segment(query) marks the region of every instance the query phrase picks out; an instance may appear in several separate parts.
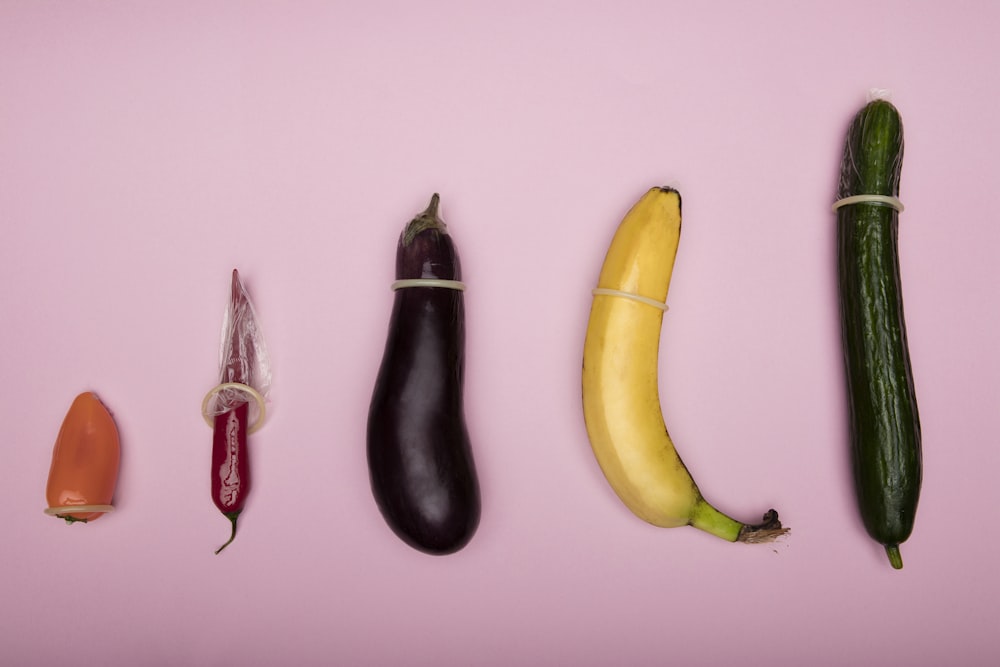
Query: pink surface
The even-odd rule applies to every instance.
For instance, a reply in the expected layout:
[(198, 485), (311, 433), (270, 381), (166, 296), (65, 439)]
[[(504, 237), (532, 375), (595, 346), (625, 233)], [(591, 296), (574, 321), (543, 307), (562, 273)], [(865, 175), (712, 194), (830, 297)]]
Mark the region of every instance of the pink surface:
[[(1, 490), (8, 518), (0, 548), (0, 662), (13, 665), (835, 665), (994, 665), (1000, 662), (997, 408), (1000, 403), (995, 202), (998, 171), (997, 7), (978, 2), (700, 3), (675, 2), (555, 3), (6, 2), (0, 5), (0, 248)], [(915, 534), (902, 548), (906, 569), (895, 573), (860, 525), (851, 493), (835, 286), (833, 197), (845, 126), (872, 86), (891, 89), (907, 128), (900, 249), (912, 357), (924, 433), (925, 479)], [(461, 253), (467, 282), (468, 415), (483, 492), (483, 521), (470, 546), (456, 555), (434, 559), (407, 548), (385, 526), (369, 491), (364, 446), (365, 417), (389, 317), (395, 237), (435, 190)], [(720, 508), (748, 521), (775, 506), (793, 534), (773, 547), (733, 545), (689, 528), (658, 530), (634, 518), (613, 496), (590, 453), (579, 405), (580, 362), (590, 297), (613, 228), (642, 191), (659, 184), (675, 184), (684, 196), (684, 229), (664, 327), (661, 387), (667, 423), (702, 490)], [(235, 543), (216, 557), (229, 525), (209, 500), (209, 431), (199, 415), (199, 401), (216, 380), (217, 343), (232, 267), (238, 267), (255, 301), (275, 366), (268, 424), (250, 440), (255, 485)], [(116, 513), (88, 526), (68, 526), (41, 514), (52, 443), (74, 395), (95, 389), (116, 415), (124, 445)]]

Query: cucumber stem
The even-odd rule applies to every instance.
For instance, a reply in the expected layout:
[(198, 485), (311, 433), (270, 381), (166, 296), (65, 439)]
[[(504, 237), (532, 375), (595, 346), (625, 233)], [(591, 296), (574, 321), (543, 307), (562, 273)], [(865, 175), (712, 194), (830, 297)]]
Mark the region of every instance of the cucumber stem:
[(217, 549), (214, 553), (217, 555), (230, 544), (232, 543), (236, 535), (237, 521), (240, 511), (235, 511), (237, 512), (224, 513), (224, 516), (230, 520), (232, 525), (232, 531), (229, 540)]
[(893, 568), (898, 570), (903, 568), (903, 564), (900, 551), (898, 545), (886, 545), (885, 549), (890, 562)]

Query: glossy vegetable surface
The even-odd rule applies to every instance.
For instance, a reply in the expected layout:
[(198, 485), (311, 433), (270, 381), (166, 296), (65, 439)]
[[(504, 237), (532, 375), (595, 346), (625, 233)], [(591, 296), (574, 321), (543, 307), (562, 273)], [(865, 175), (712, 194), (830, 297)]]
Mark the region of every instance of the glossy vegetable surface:
[(236, 535), (237, 521), (244, 508), (246, 497), (250, 490), (250, 471), (247, 438), (249, 403), (244, 401), (234, 409), (215, 416), (215, 424), (213, 432), (212, 467), (212, 498), (216, 506), (231, 523), (231, 534), (229, 540), (217, 549), (215, 553), (219, 553), (234, 540)]
[[(473, 536), (480, 519), (480, 494), (463, 408), (464, 350), (465, 340), (463, 291), (441, 286), (410, 286), (396, 290), (384, 354), (371, 401), (367, 433), (367, 449), (371, 486), (377, 505), (391, 529), (407, 544), (426, 553), (445, 554), (460, 550)], [(437, 215), (438, 195), (434, 196), (428, 209), (408, 224), (401, 235), (397, 248), (396, 279), (462, 280), (458, 255), (445, 226)]]
[[(249, 427), (249, 404), (246, 394), (236, 389), (224, 389), (218, 394), (222, 412), (214, 417), (211, 486), (213, 503), (231, 523), (230, 539), (215, 551), (217, 555), (235, 539), (238, 519), (244, 508), (251, 482), (247, 439)], [(225, 384), (249, 385), (255, 363), (253, 342), (247, 339), (247, 326), (240, 326), (241, 320), (252, 317), (249, 298), (237, 272), (233, 270), (228, 320), (230, 338), (223, 361), (220, 380)]]
[[(55, 443), (47, 485), (46, 499), (49, 505), (45, 513), (64, 519), (69, 523), (94, 521), (113, 509), (111, 505), (118, 479), (120, 459), (120, 444), (118, 431), (113, 417), (94, 393), (86, 392), (76, 397), (65, 417)], [(79, 506), (79, 511), (70, 511), (73, 506)]]
[[(862, 520), (869, 535), (884, 546), (893, 568), (902, 568), (899, 545), (910, 536), (914, 523), (922, 477), (921, 433), (904, 320), (898, 251), (898, 213), (895, 207), (877, 202), (861, 202), (838, 208), (838, 260), (843, 344), (849, 400), (854, 481)], [(876, 99), (858, 113), (848, 129), (837, 199), (860, 195), (898, 196), (903, 149), (902, 124), (897, 110), (887, 101)]]

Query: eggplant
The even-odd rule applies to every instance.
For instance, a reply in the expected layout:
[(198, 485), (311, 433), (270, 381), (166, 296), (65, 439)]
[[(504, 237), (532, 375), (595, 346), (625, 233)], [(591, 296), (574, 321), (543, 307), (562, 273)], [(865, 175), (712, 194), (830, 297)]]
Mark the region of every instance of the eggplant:
[(378, 507), (391, 530), (408, 545), (427, 554), (440, 555), (454, 553), (467, 545), (479, 525), (481, 510), (480, 490), (464, 413), (463, 391), (465, 344), (464, 300), (459, 257), (444, 222), (438, 217), (439, 195), (434, 194), (427, 209), (406, 225), (397, 243), (395, 293), (384, 353), (375, 384), (367, 423), (367, 457), (372, 491)]

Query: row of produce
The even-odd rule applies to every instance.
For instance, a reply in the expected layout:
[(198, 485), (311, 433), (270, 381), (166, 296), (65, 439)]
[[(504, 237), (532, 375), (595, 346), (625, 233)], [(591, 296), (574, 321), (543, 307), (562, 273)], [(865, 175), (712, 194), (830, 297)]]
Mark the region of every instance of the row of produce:
[[(438, 212), (440, 198), (435, 193), (427, 209), (406, 225), (397, 243), (395, 293), (383, 358), (376, 379), (368, 416), (367, 449), (371, 489), (387, 525), (407, 544), (429, 554), (451, 554), (469, 543), (479, 524), (482, 501), (463, 407), (464, 339), (464, 285), (456, 246)], [(885, 548), (892, 567), (902, 568), (899, 546), (912, 532), (921, 481), (920, 428), (905, 332), (897, 250), (900, 175), (903, 151), (902, 124), (893, 104), (876, 98), (857, 113), (847, 132), (837, 198), (840, 309), (848, 394), (855, 489), (865, 528)], [(680, 457), (666, 427), (658, 395), (658, 354), (663, 315), (681, 231), (681, 196), (675, 189), (656, 187), (648, 191), (625, 215), (613, 237), (595, 287), (583, 353), (582, 388), (583, 414), (594, 455), (618, 498), (638, 517), (660, 527), (694, 526), (731, 542), (767, 543), (787, 533), (773, 508), (755, 525), (722, 514), (705, 499)], [(220, 383), (206, 395), (201, 411), (213, 430), (211, 485), (213, 501), (231, 524), (230, 537), (215, 553), (232, 543), (250, 486), (247, 437), (264, 424), (270, 379), (269, 361), (256, 314), (236, 270), (220, 346)], [(86, 392), (74, 400), (56, 440), (48, 482), (46, 512), (70, 523), (88, 523), (111, 511), (119, 471), (120, 445), (115, 420), (94, 393)]]

